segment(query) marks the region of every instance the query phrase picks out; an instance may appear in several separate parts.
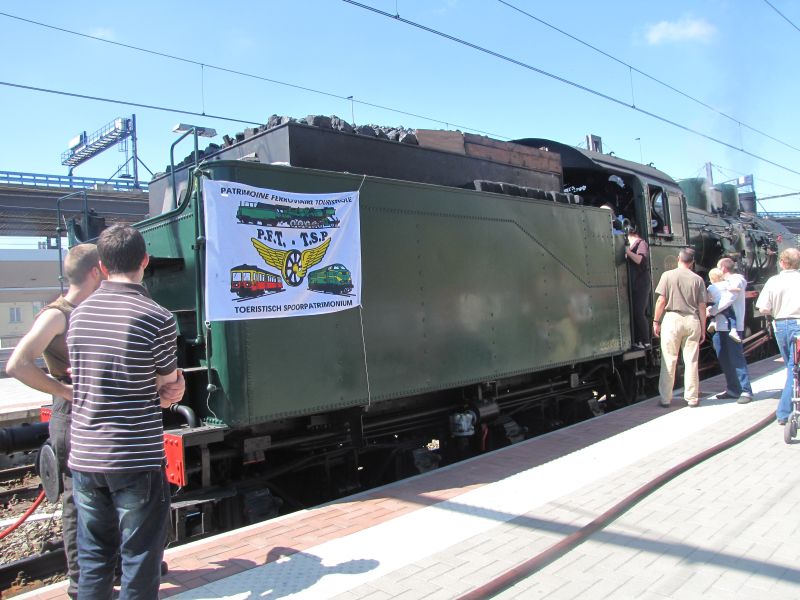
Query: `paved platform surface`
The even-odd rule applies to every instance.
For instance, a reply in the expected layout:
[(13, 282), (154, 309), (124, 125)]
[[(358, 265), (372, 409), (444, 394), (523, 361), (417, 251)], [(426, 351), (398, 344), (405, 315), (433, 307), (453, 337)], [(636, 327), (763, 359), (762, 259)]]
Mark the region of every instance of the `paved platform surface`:
[[(554, 544), (587, 523), (641, 485), (693, 455), (727, 439), (773, 413), (786, 373), (779, 358), (751, 365), (756, 400), (746, 405), (706, 398), (693, 410), (676, 401), (668, 411), (648, 401), (461, 463), (307, 511), (303, 511), (166, 551), (171, 572), (162, 580), (161, 597), (188, 599), (390, 599), (456, 599)], [(495, 597), (506, 599), (574, 599), (583, 598), (723, 599), (800, 598), (800, 520), (795, 515), (800, 502), (800, 482), (796, 470), (800, 446), (784, 444), (782, 428), (772, 423), (755, 435), (672, 480), (574, 550)], [(64, 598), (63, 583), (18, 598)], [(723, 390), (720, 377), (701, 382), (704, 397)]]
[(52, 396), (30, 388), (17, 380), (9, 377), (0, 377), (0, 427), (11, 426), (19, 423), (39, 420), (39, 408), (44, 405), (52, 404)]

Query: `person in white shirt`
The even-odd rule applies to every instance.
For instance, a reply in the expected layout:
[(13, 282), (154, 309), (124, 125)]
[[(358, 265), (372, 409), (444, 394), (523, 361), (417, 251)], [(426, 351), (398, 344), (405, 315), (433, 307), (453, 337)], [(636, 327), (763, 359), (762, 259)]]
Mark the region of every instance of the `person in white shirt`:
[(787, 377), (776, 411), (776, 418), (779, 425), (785, 425), (792, 411), (792, 404), (795, 360), (794, 362), (795, 338), (800, 335), (800, 270), (800, 251), (796, 248), (788, 248), (781, 253), (779, 263), (782, 271), (767, 280), (755, 305), (761, 313), (774, 318), (774, 329), (777, 343), (785, 364)]
[[(748, 403), (752, 400), (753, 394), (747, 364), (741, 343), (736, 341), (730, 337), (730, 328), (725, 320), (716, 320), (716, 330), (712, 342), (726, 380), (726, 390), (716, 395), (716, 399), (729, 398), (736, 398), (738, 403), (743, 404)], [(735, 262), (729, 258), (721, 258), (717, 264), (717, 268), (721, 270), (725, 277), (728, 289), (731, 293), (731, 297), (727, 298), (727, 302), (722, 301), (717, 305), (708, 308), (708, 315), (715, 317), (729, 308), (733, 309), (735, 316), (739, 338), (743, 337), (745, 318), (745, 290), (747, 286), (747, 282), (743, 276), (735, 272)]]
[(708, 293), (709, 307), (717, 307), (717, 311), (715, 317), (708, 326), (709, 333), (713, 334), (716, 329), (716, 321), (722, 321), (724, 319), (728, 329), (730, 338), (737, 343), (742, 343), (738, 333), (735, 313), (732, 307), (729, 307), (723, 311), (719, 311), (718, 308), (721, 303), (731, 305), (734, 298), (733, 293), (740, 291), (738, 288), (730, 288), (722, 271), (718, 268), (713, 268), (708, 273), (711, 284), (707, 288)]

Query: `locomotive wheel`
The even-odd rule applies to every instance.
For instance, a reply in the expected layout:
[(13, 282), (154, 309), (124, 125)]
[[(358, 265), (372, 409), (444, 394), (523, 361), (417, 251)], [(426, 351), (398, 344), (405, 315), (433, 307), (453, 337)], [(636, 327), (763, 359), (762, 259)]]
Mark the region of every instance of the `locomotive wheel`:
[(291, 227), (298, 227), (298, 221), (297, 219), (293, 219), (289, 221), (290, 228)]
[(299, 251), (295, 250), (291, 250), (286, 256), (283, 267), (282, 272), (284, 279), (289, 286), (296, 287), (302, 283), (303, 277), (298, 275), (298, 271), (301, 265), (301, 255)]
[(312, 226), (312, 222), (309, 220), (308, 220), (304, 222), (304, 227), (307, 228), (311, 228)]
[(58, 460), (52, 447), (49, 442), (42, 445), (37, 458), (37, 466), (43, 489), (48, 501), (55, 503), (63, 490), (63, 485), (61, 476), (62, 472)]

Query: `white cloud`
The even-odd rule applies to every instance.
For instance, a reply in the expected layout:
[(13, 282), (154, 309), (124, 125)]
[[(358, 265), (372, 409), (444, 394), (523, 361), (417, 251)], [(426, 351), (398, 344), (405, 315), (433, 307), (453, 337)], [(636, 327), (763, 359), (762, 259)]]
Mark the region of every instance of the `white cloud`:
[(97, 27), (90, 31), (89, 35), (107, 40), (114, 40), (115, 36), (114, 32), (111, 28), (103, 27)]
[(712, 24), (702, 19), (697, 19), (686, 17), (676, 21), (662, 21), (654, 25), (649, 26), (645, 33), (645, 38), (650, 45), (690, 41), (698, 41), (706, 43), (710, 42), (717, 32), (717, 28)]
[(433, 14), (446, 14), (448, 13), (457, 7), (459, 0), (441, 0), (440, 7), (433, 10)]

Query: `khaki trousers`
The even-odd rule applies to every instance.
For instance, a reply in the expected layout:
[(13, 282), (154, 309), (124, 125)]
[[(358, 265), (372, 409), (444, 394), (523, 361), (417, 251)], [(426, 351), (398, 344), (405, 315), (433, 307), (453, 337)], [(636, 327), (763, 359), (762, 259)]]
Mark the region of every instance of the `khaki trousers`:
[(673, 312), (666, 312), (662, 322), (660, 342), (661, 354), (661, 370), (659, 384), (659, 390), (662, 403), (669, 404), (672, 399), (674, 383), (679, 353), (682, 351), (684, 366), (684, 398), (688, 404), (695, 404), (698, 400), (699, 378), (698, 366), (699, 356), (699, 345), (701, 337), (701, 326), (699, 318), (695, 316), (686, 316)]

